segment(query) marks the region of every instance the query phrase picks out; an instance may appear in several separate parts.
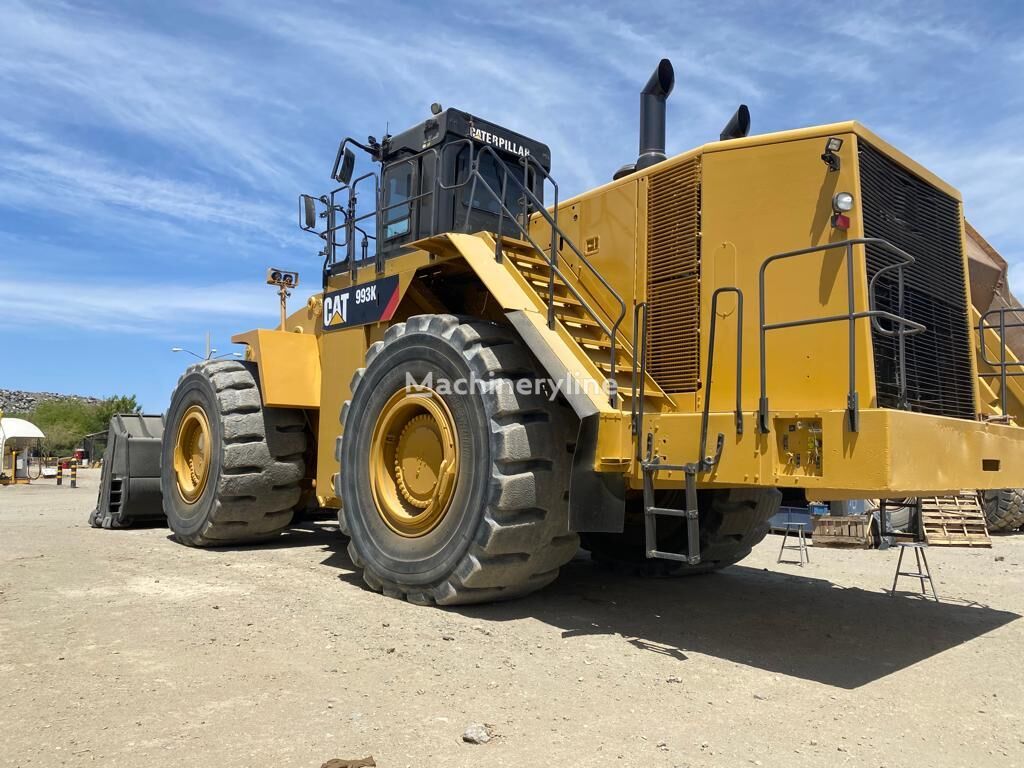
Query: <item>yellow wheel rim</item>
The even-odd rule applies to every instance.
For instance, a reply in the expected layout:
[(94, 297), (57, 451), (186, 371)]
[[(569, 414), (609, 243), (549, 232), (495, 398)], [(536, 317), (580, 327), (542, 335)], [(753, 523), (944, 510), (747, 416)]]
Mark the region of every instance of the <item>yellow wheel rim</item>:
[(423, 536), (436, 528), (451, 506), (459, 470), (459, 449), (454, 420), (448, 407), (437, 393), (426, 387), (412, 392), (404, 390), (395, 393), (385, 404), (374, 426), (369, 463), (371, 487), (378, 512), (390, 529), (405, 537)]
[(208, 417), (201, 406), (193, 405), (187, 409), (180, 422), (176, 438), (173, 461), (177, 487), (182, 498), (188, 503), (193, 503), (203, 495), (208, 479), (212, 446), (211, 433)]

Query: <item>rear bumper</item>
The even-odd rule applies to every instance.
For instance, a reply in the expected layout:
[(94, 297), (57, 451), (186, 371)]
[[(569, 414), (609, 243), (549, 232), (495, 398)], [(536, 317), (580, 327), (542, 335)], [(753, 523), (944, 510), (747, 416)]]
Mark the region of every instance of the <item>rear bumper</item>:
[[(820, 411), (812, 413), (772, 413), (772, 432), (757, 433), (753, 414), (745, 414), (743, 434), (737, 435), (732, 414), (711, 415), (708, 432), (708, 451), (713, 452), (719, 432), (726, 436), (719, 466), (699, 476), (701, 486), (763, 486), (804, 488), (811, 499), (828, 500), (929, 495), (969, 489), (1024, 487), (1024, 428), (884, 409), (861, 410), (859, 432), (849, 432), (845, 411)], [(698, 459), (699, 414), (670, 414), (648, 419), (656, 448), (664, 463), (684, 464)], [(682, 480), (680, 473), (659, 473), (659, 485), (678, 485)]]

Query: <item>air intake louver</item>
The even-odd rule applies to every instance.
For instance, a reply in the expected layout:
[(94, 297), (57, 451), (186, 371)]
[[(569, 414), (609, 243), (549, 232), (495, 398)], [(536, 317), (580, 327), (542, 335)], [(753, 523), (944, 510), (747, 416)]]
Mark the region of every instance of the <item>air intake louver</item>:
[[(958, 202), (906, 170), (875, 149), (861, 142), (859, 150), (865, 236), (884, 239), (913, 255), (917, 263), (905, 269), (904, 316), (927, 326), (927, 332), (906, 338), (907, 408), (918, 412), (971, 419), (975, 418), (974, 385), (971, 369), (971, 343), (961, 238), (961, 210)], [(896, 339), (872, 331), (878, 403), (883, 408), (898, 408)], [(898, 314), (898, 291), (894, 272), (880, 277), (876, 294), (876, 308)], [(867, 273), (869, 279), (894, 258), (884, 251), (869, 246), (867, 250)]]
[(700, 267), (699, 215), (700, 205), (700, 161), (695, 158), (684, 163), (652, 174), (649, 181), (647, 216), (647, 298), (648, 302), (647, 369), (658, 384), (668, 393), (693, 392), (699, 388), (700, 353), (699, 349)]

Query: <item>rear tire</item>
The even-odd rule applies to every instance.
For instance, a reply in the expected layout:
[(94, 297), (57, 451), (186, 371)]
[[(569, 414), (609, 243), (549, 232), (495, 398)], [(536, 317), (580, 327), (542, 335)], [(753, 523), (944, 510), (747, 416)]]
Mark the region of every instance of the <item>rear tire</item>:
[[(583, 534), (582, 546), (590, 551), (593, 560), (604, 565), (626, 570), (636, 575), (656, 578), (695, 575), (719, 570), (742, 560), (769, 533), (769, 520), (778, 510), (782, 495), (777, 489), (731, 489), (700, 491), (698, 497), (701, 563), (694, 565), (666, 560), (646, 559), (642, 502), (639, 498), (631, 501), (632, 509), (627, 514), (624, 532), (620, 534), (598, 533)], [(685, 554), (687, 547), (686, 523), (678, 518), (660, 517), (658, 521), (658, 546), (660, 550)], [(684, 503), (683, 492), (669, 492), (659, 495), (658, 505), (680, 508)]]
[(979, 492), (985, 514), (987, 526), (990, 532), (999, 532), (1008, 533), (1020, 528), (1024, 521), (1024, 489), (1016, 488), (1012, 489), (991, 490)]
[[(341, 411), (343, 437), (338, 438), (336, 452), (340, 469), (335, 491), (343, 504), (338, 516), (342, 531), (350, 537), (348, 553), (371, 589), (418, 604), (451, 605), (503, 600), (525, 595), (548, 585), (578, 550), (578, 537), (568, 529), (568, 488), (571, 457), (568, 444), (576, 438), (575, 416), (567, 406), (539, 393), (520, 394), (515, 382), (536, 379), (539, 365), (512, 330), (489, 322), (459, 319), (449, 315), (421, 315), (389, 327), (383, 339), (367, 351), (366, 366), (352, 376), (352, 396)], [(418, 385), (430, 373), (436, 382), (481, 381), (493, 384), (490, 390), (442, 393), (439, 385), (427, 396), (450, 415), (452, 440), (458, 457), (454, 481), (438, 480), (433, 498), (450, 497), (446, 512), (428, 526), (417, 527), (415, 509), (403, 534), (396, 528), (395, 507), (382, 499), (381, 483), (389, 482), (381, 467), (395, 466), (400, 492), (409, 496), (398, 470), (399, 458), (374, 455), (384, 445), (402, 446), (409, 423), (422, 424), (429, 414), (414, 416), (393, 434), (387, 431), (389, 408), (406, 388), (409, 375)], [(420, 456), (401, 453), (401, 460), (414, 465)], [(382, 442), (373, 436), (383, 429), (387, 439)]]
[[(238, 361), (207, 361), (190, 367), (180, 379), (170, 405), (162, 443), (161, 490), (169, 527), (180, 542), (191, 546), (204, 547), (249, 544), (273, 538), (289, 525), (301, 492), (300, 483), (305, 473), (304, 455), (307, 443), (304, 414), (296, 409), (264, 408), (257, 383), (258, 375), (255, 364)], [(204, 417), (209, 431), (202, 437), (204, 470), (200, 479), (184, 477), (175, 469), (176, 449), (189, 420), (199, 424)]]

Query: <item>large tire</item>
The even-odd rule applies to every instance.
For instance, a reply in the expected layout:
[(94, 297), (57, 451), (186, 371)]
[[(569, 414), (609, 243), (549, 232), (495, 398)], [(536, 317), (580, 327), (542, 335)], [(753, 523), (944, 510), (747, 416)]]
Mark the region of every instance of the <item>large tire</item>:
[(1010, 532), (1020, 528), (1024, 521), (1024, 489), (1016, 488), (1012, 489), (991, 490), (980, 492), (982, 504), (985, 514), (987, 526), (990, 532)]
[[(700, 491), (698, 495), (701, 563), (694, 565), (668, 560), (646, 559), (642, 504), (639, 498), (632, 499), (623, 534), (585, 533), (582, 544), (596, 562), (646, 577), (669, 577), (701, 574), (719, 570), (742, 560), (769, 533), (769, 520), (778, 510), (782, 495), (777, 489), (731, 489)], [(659, 550), (685, 554), (687, 549), (685, 522), (679, 518), (660, 517), (657, 521), (658, 531), (658, 546)], [(683, 492), (671, 492), (659, 495), (658, 505), (680, 508), (684, 504)]]
[[(563, 403), (541, 394), (516, 392), (518, 380), (536, 380), (540, 366), (511, 329), (491, 323), (446, 315), (421, 315), (392, 326), (367, 352), (366, 365), (352, 376), (352, 397), (341, 410), (342, 435), (335, 446), (340, 469), (335, 490), (343, 505), (338, 515), (342, 531), (351, 538), (347, 552), (371, 589), (418, 604), (453, 605), (510, 599), (530, 593), (550, 583), (578, 550), (578, 536), (568, 530), (568, 492), (571, 452), (577, 429), (574, 413)], [(420, 384), (429, 373), (438, 381), (487, 381), (493, 384), (487, 391), (432, 393), (449, 411), (459, 457), (457, 475), (445, 488), (451, 500), (436, 526), (414, 536), (399, 534), (375, 500), (382, 466), (372, 455), (375, 430), (383, 421), (388, 405), (406, 388), (407, 374)]]
[[(305, 473), (304, 457), (307, 441), (304, 415), (298, 410), (263, 407), (255, 364), (237, 361), (208, 361), (191, 366), (178, 382), (168, 413), (162, 446), (161, 483), (164, 511), (176, 539), (187, 545), (201, 547), (249, 544), (271, 539), (288, 526), (300, 495), (300, 483)], [(181, 479), (175, 468), (175, 450), (186, 413), (196, 413), (197, 407), (205, 416), (209, 429), (209, 444), (205, 450), (207, 469), (201, 492), (191, 502), (185, 498)]]

